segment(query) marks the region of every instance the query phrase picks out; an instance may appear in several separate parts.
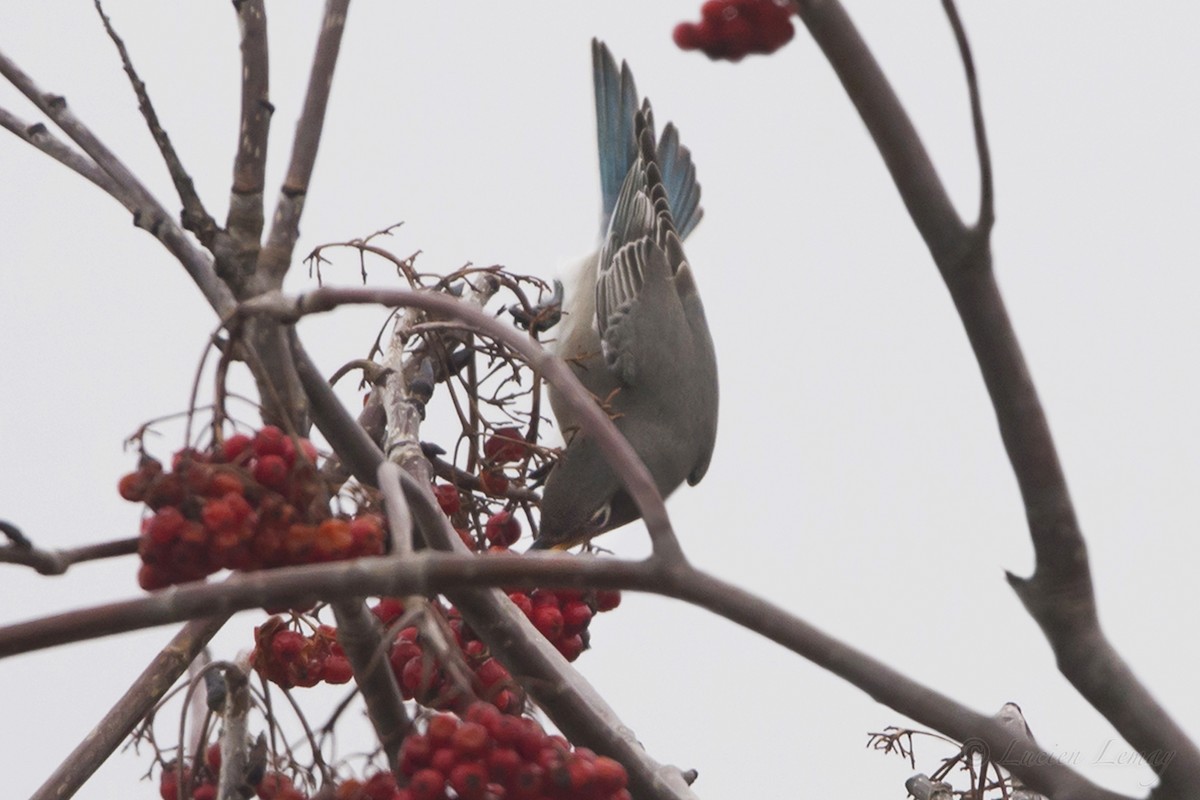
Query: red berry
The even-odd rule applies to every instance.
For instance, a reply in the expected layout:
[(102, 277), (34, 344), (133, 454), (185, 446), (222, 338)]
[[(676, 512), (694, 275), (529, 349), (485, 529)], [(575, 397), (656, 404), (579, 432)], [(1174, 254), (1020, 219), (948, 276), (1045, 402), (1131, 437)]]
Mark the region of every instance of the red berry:
[(321, 679), (327, 683), (334, 684), (343, 684), (349, 682), (353, 676), (352, 668), (347, 658), (343, 656), (330, 655), (324, 662), (321, 669)]
[(426, 735), (434, 747), (441, 747), (449, 745), (458, 728), (459, 722), (452, 714), (440, 714), (430, 718), (426, 731)]
[(498, 724), (502, 716), (496, 707), (489, 703), (483, 702), (478, 702), (472, 704), (467, 710), (464, 718), (467, 722), (479, 724), (489, 731), (494, 730)]
[(365, 800), (394, 800), (398, 789), (393, 775), (387, 771), (382, 771), (374, 774), (362, 785), (362, 792)]
[(444, 796), (445, 778), (440, 772), (429, 768), (418, 770), (409, 781), (408, 789), (412, 796), (413, 800), (438, 800)]
[(441, 509), (448, 516), (452, 516), (460, 510), (461, 504), (461, 498), (458, 490), (455, 486), (448, 484), (440, 484), (433, 487), (433, 491)]
[(258, 459), (253, 468), (253, 476), (258, 483), (281, 492), (286, 489), (290, 473), (287, 465), (282, 456), (273, 454), (269, 454)]
[(555, 646), (567, 661), (575, 661), (581, 654), (585, 648), (583, 639), (579, 634), (571, 635), (554, 641)]
[(289, 779), (281, 773), (267, 773), (257, 786), (257, 794), (260, 800), (281, 800), (285, 797), (287, 792), (294, 792), (295, 788)]
[(485, 443), (483, 448), (485, 458), (494, 463), (505, 463), (517, 461), (524, 457), (527, 451), (527, 445), (519, 430), (515, 427), (506, 427), (495, 430)]
[(619, 606), (621, 601), (621, 595), (619, 590), (601, 590), (596, 592), (595, 598), (597, 611), (604, 612), (612, 610)]
[(515, 747), (523, 734), (524, 727), (519, 718), (502, 714), (493, 726), (489, 726), (489, 731), (499, 747), (506, 748)]
[(245, 485), (242, 478), (237, 474), (231, 471), (220, 470), (216, 472), (210, 480), (207, 493), (209, 497), (221, 497), (232, 494), (238, 496), (244, 495)]
[(512, 592), (509, 595), (511, 601), (528, 617), (532, 616), (533, 604), (528, 595), (523, 592)]
[(420, 769), (429, 765), (433, 750), (428, 737), (422, 734), (410, 734), (404, 741), (401, 746), (399, 757), (401, 771), (407, 776), (412, 776)]
[(487, 755), (486, 764), (490, 779), (502, 783), (509, 783), (523, 762), (520, 756), (513, 748), (498, 748), (493, 750)]
[[(178, 790), (180, 783), (180, 777), (177, 762), (171, 762), (165, 766), (160, 778), (160, 797), (164, 800), (178, 800)], [(182, 771), (182, 783), (186, 788), (191, 782), (191, 769), (185, 766)]]
[(383, 521), (381, 517), (375, 514), (366, 513), (361, 514), (350, 521), (349, 531), (357, 555), (376, 555), (383, 553), (384, 532)]
[(226, 439), (222, 444), (220, 453), (222, 461), (226, 463), (242, 463), (250, 454), (253, 443), (250, 437), (243, 434), (237, 434)]
[(607, 795), (625, 789), (627, 784), (628, 778), (626, 770), (623, 765), (611, 758), (604, 756), (598, 756), (594, 762), (596, 782), (602, 794)]
[(592, 609), (584, 602), (580, 600), (572, 600), (561, 607), (563, 619), (564, 633), (569, 636), (581, 633), (587, 627), (593, 615)]
[(255, 455), (261, 458), (270, 455), (283, 456), (286, 451), (284, 441), (288, 436), (279, 428), (272, 425), (267, 425), (257, 432), (252, 444)]
[(485, 534), (489, 542), (494, 545), (500, 545), (506, 547), (513, 545), (520, 539), (521, 533), (520, 522), (508, 511), (501, 511), (488, 518), (485, 524)]
[(450, 747), (443, 747), (434, 751), (430, 761), (430, 767), (444, 775), (448, 776), (459, 761), (459, 757), (456, 751)]
[(476, 674), (482, 686), (488, 688), (496, 684), (509, 678), (508, 670), (495, 658), (490, 658), (477, 668)]
[(211, 531), (222, 531), (232, 529), (237, 523), (233, 509), (221, 499), (216, 499), (205, 502), (201, 514), (201, 518), (205, 526)]
[(509, 784), (514, 800), (534, 800), (542, 796), (542, 792), (545, 779), (545, 772), (537, 763), (525, 762), (519, 767)]
[(476, 759), (485, 753), (490, 743), (490, 738), (487, 730), (483, 725), (473, 722), (465, 722), (454, 733), (452, 739), (452, 746), (459, 755), (460, 760)]
[(563, 635), (563, 616), (560, 610), (555, 606), (545, 605), (534, 609), (531, 621), (536, 629), (544, 636), (552, 641), (556, 640)]
[(698, 32), (698, 28), (695, 24), (683, 22), (677, 25), (673, 32), (673, 41), (681, 50), (695, 50), (700, 44)]
[(481, 764), (473, 763), (469, 764), (460, 764), (454, 767), (449, 777), (449, 783), (451, 787), (462, 800), (482, 800), (485, 795), (488, 782), (486, 769)]
[(283, 438), (283, 453), (281, 454), (289, 467), (293, 466), (299, 461), (315, 466), (317, 459), (317, 452), (315, 447), (308, 439), (300, 438), (300, 451), (303, 453), (304, 459), (298, 459), (296, 446), (291, 436)]
[(168, 573), (163, 570), (158, 568), (153, 565), (144, 563), (139, 568), (137, 578), (139, 586), (144, 590), (149, 591), (154, 591), (172, 585), (173, 581)]
[(221, 763), (221, 746), (220, 742), (213, 742), (206, 750), (205, 759), (209, 768), (215, 771), (219, 771)]
[(295, 661), (301, 654), (308, 643), (308, 639), (297, 632), (289, 630), (280, 630), (271, 638), (271, 650), (274, 658), (282, 662)]
[(423, 659), (415, 658), (408, 661), (403, 668), (400, 678), (401, 688), (413, 696), (419, 697), (423, 696), (433, 687), (437, 685), (437, 671)]
[(142, 502), (147, 485), (145, 477), (139, 472), (134, 472), (125, 475), (121, 478), (118, 484), (118, 491), (120, 496), (124, 499), (131, 502)]
[(216, 800), (217, 794), (217, 787), (213, 784), (202, 784), (194, 789), (191, 796), (193, 800)]
[(378, 604), (371, 608), (372, 613), (379, 618), (382, 624), (388, 625), (403, 614), (405, 609), (403, 602), (399, 598), (383, 597), (379, 600)]
[(596, 769), (594, 763), (582, 758), (572, 758), (567, 763), (567, 769), (572, 796), (591, 796), (596, 789)]

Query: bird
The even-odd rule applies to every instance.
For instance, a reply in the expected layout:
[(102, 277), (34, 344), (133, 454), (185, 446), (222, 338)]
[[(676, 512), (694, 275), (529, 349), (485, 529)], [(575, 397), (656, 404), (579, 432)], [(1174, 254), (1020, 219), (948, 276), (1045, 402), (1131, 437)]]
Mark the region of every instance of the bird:
[[(607, 46), (593, 38), (592, 53), (602, 199), (600, 248), (577, 265), (557, 334), (556, 351), (605, 410), (648, 469), (664, 499), (684, 482), (696, 485), (708, 470), (716, 439), (719, 388), (714, 346), (692, 268), (682, 244), (703, 216), (694, 165), (673, 124), (667, 124), (657, 140), (650, 101), (640, 103), (631, 70), (623, 60), (619, 68)], [(531, 550), (566, 550), (639, 518), (641, 514), (592, 438), (580, 430), (574, 413), (553, 385), (548, 396), (559, 427), (567, 441), (543, 488), (539, 529)]]

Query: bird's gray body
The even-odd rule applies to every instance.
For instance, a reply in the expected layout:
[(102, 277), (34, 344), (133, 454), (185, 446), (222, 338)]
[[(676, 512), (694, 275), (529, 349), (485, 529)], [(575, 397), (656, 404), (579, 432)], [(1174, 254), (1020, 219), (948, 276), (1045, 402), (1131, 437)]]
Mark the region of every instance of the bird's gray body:
[[(669, 124), (657, 142), (649, 103), (640, 106), (628, 65), (618, 68), (604, 44), (592, 42), (603, 206), (601, 248), (578, 265), (574, 291), (568, 296), (556, 348), (588, 390), (606, 406), (616, 425), (645, 463), (664, 497), (686, 480), (695, 485), (706, 473), (715, 441), (718, 399), (717, 374), (713, 345), (692, 270), (683, 252), (682, 241), (703, 215), (690, 154), (679, 142), (677, 131)], [(544, 487), (538, 548), (569, 546), (638, 518), (638, 512), (590, 438), (576, 432), (576, 419), (553, 387), (549, 399), (568, 444)]]

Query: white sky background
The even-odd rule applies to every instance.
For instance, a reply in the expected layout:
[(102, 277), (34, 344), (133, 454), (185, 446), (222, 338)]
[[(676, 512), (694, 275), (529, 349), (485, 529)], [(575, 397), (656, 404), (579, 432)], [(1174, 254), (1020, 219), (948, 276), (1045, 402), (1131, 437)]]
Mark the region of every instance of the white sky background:
[[(406, 221), (390, 245), (401, 255), (421, 248), (423, 270), (450, 270), (470, 260), (550, 277), (595, 243), (599, 200), (588, 39), (597, 34), (630, 63), (661, 124), (674, 119), (697, 162), (707, 216), (687, 245), (707, 306), (722, 372), (722, 419), (715, 460), (704, 483), (671, 499), (673, 518), (690, 558), (982, 712), (1019, 701), (1039, 741), (1108, 787), (1142, 795), (1150, 771), (1106, 762), (1130, 752), (1056, 671), (1049, 648), (1003, 579), (1003, 569), (1029, 574), (1033, 559), (1017, 493), (976, 366), (944, 288), (851, 104), (805, 31), (777, 55), (730, 65), (674, 49), (669, 36), (676, 21), (698, 18), (698, 1), (581, 3), (357, 3), (352, 9), (297, 253)], [(1200, 8), (1192, 3), (971, 2), (961, 8), (976, 53), (997, 183), (996, 270), (1055, 434), (1089, 545), (1104, 626), (1144, 681), (1193, 736), (1200, 736), (1200, 693), (1195, 692), (1199, 491), (1197, 346), (1200, 101)], [(144, 420), (183, 408), (213, 315), (177, 264), (109, 198), (8, 134), (0, 135), (0, 453), (0, 513), (44, 546), (69, 546), (135, 534), (140, 510), (116, 497), (115, 481), (135, 463), (121, 441)], [(908, 764), (864, 750), (867, 732), (905, 719), (795, 655), (703, 612), (660, 598), (627, 596), (623, 607), (593, 624), (594, 648), (577, 662), (658, 759), (699, 769), (701, 797), (903, 797)], [(107, 5), (208, 208), (223, 220), (237, 126), (239, 60), (235, 16), (227, 3), (111, 3)], [(0, 759), (8, 797), (28, 796), (105, 712), (175, 629), (163, 628), (14, 658), (0, 662)], [(114, 53), (87, 1), (6, 4), (0, 15), (0, 46), (49, 91), (58, 92), (166, 200), (173, 196)], [(973, 218), (978, 184), (962, 70), (938, 2), (849, 2), (849, 9), (908, 107), (956, 202)], [(45, 578), (8, 566), (0, 578), (0, 621), (11, 622), (138, 594), (133, 558)], [(269, 3), (274, 119), (269, 185), (277, 187), (306, 79), (320, 5)], [(366, 351), (381, 315), (359, 311), (303, 323), (301, 333), (326, 372)], [(135, 783), (150, 761), (146, 754), (111, 760), (79, 797), (157, 796), (157, 786)], [(602, 542), (624, 556), (646, 553), (644, 528), (634, 525)], [(249, 646), (250, 612), (216, 641), (219, 657)], [(4, 85), (0, 103), (32, 121), (38, 115)], [(353, 285), (358, 271), (349, 257), (325, 279)], [(943, 751), (920, 742), (920, 770), (932, 771)], [(308, 285), (299, 265), (290, 286)]]

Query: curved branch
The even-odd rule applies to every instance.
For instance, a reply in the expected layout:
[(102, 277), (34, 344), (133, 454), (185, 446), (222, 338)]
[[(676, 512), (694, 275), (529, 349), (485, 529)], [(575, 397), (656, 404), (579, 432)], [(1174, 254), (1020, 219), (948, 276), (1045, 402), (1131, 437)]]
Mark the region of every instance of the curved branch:
[[(506, 558), (424, 551), (406, 556), (381, 557), (236, 575), (219, 584), (190, 583), (143, 597), (0, 628), (0, 657), (76, 641), (158, 625), (216, 611), (222, 614), (266, 606), (299, 606), (365, 594), (376, 595), (447, 594), (467, 617), (473, 601), (485, 587), (604, 588), (631, 589), (677, 598), (706, 609), (762, 635), (850, 682), (881, 702), (925, 725), (963, 742), (976, 737), (998, 756), (994, 758), (1031, 786), (1057, 799), (1125, 800), (1122, 795), (1098, 788), (1022, 737), (1018, 737), (990, 717), (973, 712), (952, 699), (914, 681), (878, 660), (832, 637), (768, 601), (686, 565), (680, 567), (655, 559), (638, 562), (551, 554)], [(537, 696), (562, 694), (561, 683), (539, 684), (544, 676), (514, 670)], [(532, 631), (504, 645), (509, 658), (513, 647), (525, 649), (544, 639)], [(489, 626), (475, 631), (486, 640), (501, 622), (493, 617)]]

